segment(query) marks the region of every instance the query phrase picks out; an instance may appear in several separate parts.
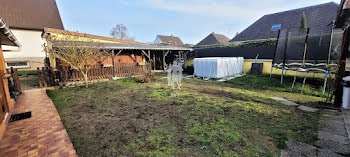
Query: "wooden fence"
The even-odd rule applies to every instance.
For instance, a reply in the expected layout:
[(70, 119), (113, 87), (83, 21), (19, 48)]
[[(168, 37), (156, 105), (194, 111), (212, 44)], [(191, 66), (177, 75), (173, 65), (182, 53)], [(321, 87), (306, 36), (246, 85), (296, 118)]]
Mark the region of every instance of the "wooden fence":
[[(145, 73), (147, 69), (150, 70), (151, 68), (150, 64), (146, 63), (145, 65), (141, 65), (138, 63), (118, 63), (116, 64), (114, 70), (113, 66), (108, 67), (104, 67), (100, 65), (96, 65), (92, 66), (88, 72), (88, 80), (96, 80), (101, 79), (112, 78), (114, 75), (114, 71), (115, 70), (116, 77), (129, 77), (134, 76), (141, 75)], [(84, 78), (81, 72), (78, 71), (67, 66), (61, 66), (54, 70), (52, 69), (46, 68), (38, 69), (39, 81), (40, 85), (44, 84), (44, 86), (51, 86), (58, 85), (59, 81), (64, 83), (69, 82), (75, 82), (84, 81)]]
[(38, 68), (37, 68), (39, 80), (39, 84), (41, 88), (42, 87), (54, 86), (58, 85), (59, 81), (59, 74), (58, 70), (53, 69), (45, 67), (40, 68), (42, 69)]
[(7, 73), (10, 74), (11, 77), (8, 77), (8, 81), (10, 85), (11, 84), (18, 92), (22, 93), (22, 90), (20, 82), (18, 73), (17, 69), (11, 68), (12, 69), (7, 69)]
[[(65, 66), (63, 67), (59, 67), (60, 75), (60, 82), (72, 82), (83, 81), (84, 79), (84, 78), (81, 72), (78, 71), (70, 68), (70, 67)], [(92, 67), (91, 68), (88, 72), (88, 79), (91, 80), (95, 80), (100, 79), (109, 78), (113, 77), (113, 68), (109, 67), (102, 67), (98, 65)]]
[(151, 64), (147, 63), (144, 65), (140, 65), (137, 63), (117, 63), (115, 67), (116, 69), (116, 73), (117, 77), (128, 77), (137, 75), (141, 75), (145, 73), (147, 69), (148, 70), (151, 70)]

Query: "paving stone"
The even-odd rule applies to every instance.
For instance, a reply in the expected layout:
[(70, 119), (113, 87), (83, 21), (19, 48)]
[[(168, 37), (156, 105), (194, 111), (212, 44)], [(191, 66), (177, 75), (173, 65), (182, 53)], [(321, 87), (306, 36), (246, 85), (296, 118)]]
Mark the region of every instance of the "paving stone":
[(279, 101), (283, 104), (290, 106), (299, 106), (299, 104), (292, 102), (282, 98), (276, 97), (270, 97), (273, 99), (277, 101)]
[(350, 144), (350, 142), (347, 136), (344, 136), (331, 133), (322, 131), (319, 131), (318, 134), (318, 138), (322, 140), (328, 140), (336, 142), (342, 144)]
[(333, 151), (326, 149), (320, 149), (316, 150), (318, 151), (318, 157), (344, 157), (338, 154), (333, 152)]
[(350, 141), (350, 110), (343, 110), (343, 113), (342, 111), (344, 120), (346, 131), (347, 129), (348, 138)]
[(337, 117), (342, 116), (342, 112), (340, 112), (337, 110), (323, 109), (322, 111), (322, 115), (326, 117)]
[(302, 157), (302, 154), (297, 152), (295, 152), (288, 150), (282, 150), (281, 153), (280, 157)]
[(315, 112), (319, 109), (314, 108), (301, 105), (301, 106), (298, 107), (298, 109), (308, 112)]
[(317, 151), (316, 153), (317, 148), (311, 145), (300, 142), (291, 141), (287, 141), (286, 143), (287, 145), (287, 149), (291, 151), (292, 152), (297, 152), (301, 154), (302, 156), (315, 157), (316, 157), (317, 153)]
[(339, 135), (344, 136), (348, 136), (348, 134), (346, 130), (344, 120), (341, 120), (343, 119), (338, 117), (336, 118), (328, 118), (322, 117), (322, 120), (319, 121), (319, 131), (327, 132), (327, 133)]
[(330, 150), (337, 153), (344, 153), (342, 154), (350, 153), (350, 145), (348, 144), (346, 145), (338, 143), (333, 141), (327, 140), (320, 140), (316, 142), (321, 148)]
[[(64, 151), (69, 152), (70, 156), (77, 156), (76, 152), (64, 127), (53, 103), (47, 95), (45, 89), (35, 89), (33, 90), (26, 90), (23, 94), (19, 96), (15, 107), (14, 114), (30, 111), (32, 112), (32, 117), (27, 119), (22, 120), (9, 123), (6, 131), (4, 135), (3, 139), (0, 144), (0, 156), (7, 156), (6, 154), (11, 153), (18, 154), (10, 156), (45, 156), (49, 154), (48, 152), (59, 155), (58, 149), (51, 149), (54, 148), (65, 148)], [(56, 137), (63, 140), (55, 140), (55, 136)], [(68, 156), (66, 152), (66, 154), (62, 154)], [(64, 141), (69, 141), (67, 142), (61, 142)]]

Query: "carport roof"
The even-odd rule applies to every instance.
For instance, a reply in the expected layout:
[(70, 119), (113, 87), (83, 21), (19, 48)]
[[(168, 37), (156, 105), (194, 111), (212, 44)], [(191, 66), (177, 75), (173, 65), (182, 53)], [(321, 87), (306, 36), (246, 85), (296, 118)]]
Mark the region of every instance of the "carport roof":
[(74, 45), (79, 47), (80, 46), (88, 46), (88, 45), (101, 47), (101, 49), (112, 50), (112, 49), (119, 50), (158, 50), (163, 51), (161, 50), (168, 51), (193, 51), (193, 49), (191, 48), (182, 47), (170, 46), (166, 46), (151, 44), (134, 44), (114, 43), (108, 43), (94, 42), (74, 41), (62, 41), (56, 40), (54, 44), (54, 47), (64, 46), (66, 42), (72, 42), (76, 43)]
[(191, 48), (182, 47), (170, 46), (163, 46), (151, 44), (147, 45), (141, 44), (130, 44), (112, 43), (104, 43), (104, 48), (107, 49), (111, 49), (128, 50), (167, 50), (172, 51), (170, 50), (177, 51), (193, 51), (193, 49)]
[(0, 16), (0, 37), (1, 45), (18, 46), (18, 47), (22, 46), (20, 44), (9, 28), (8, 26)]

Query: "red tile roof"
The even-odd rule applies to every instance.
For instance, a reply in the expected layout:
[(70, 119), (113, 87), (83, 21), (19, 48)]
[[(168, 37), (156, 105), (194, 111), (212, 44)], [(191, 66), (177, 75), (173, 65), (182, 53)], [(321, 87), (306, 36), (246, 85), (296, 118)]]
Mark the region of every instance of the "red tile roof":
[(214, 32), (212, 33), (205, 38), (200, 42), (196, 45), (198, 46), (200, 45), (204, 45), (219, 44), (228, 43), (230, 39), (224, 35), (219, 34), (215, 34)]
[(165, 45), (174, 46), (182, 47), (184, 45), (180, 38), (179, 37), (171, 36), (158, 35), (158, 36), (162, 41), (163, 42), (161, 44)]
[(45, 27), (60, 29), (64, 29), (64, 27), (58, 10), (57, 5), (55, 0), (0, 0), (0, 15), (7, 23), (11, 28), (37, 29), (42, 29)]

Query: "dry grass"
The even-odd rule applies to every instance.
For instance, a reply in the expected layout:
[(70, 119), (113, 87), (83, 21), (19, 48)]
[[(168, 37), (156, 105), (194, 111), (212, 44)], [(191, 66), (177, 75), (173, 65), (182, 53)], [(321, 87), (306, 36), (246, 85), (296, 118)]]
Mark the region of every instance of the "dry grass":
[(229, 84), (198, 80), (185, 80), (182, 91), (178, 91), (179, 97), (170, 96), (177, 92), (167, 87), (167, 82), (158, 76), (156, 81), (148, 84), (136, 83), (136, 79), (127, 79), (91, 85), (88, 89), (79, 87), (48, 91), (48, 95), (52, 98), (77, 151), (79, 156), (219, 156), (279, 156), (280, 150), (285, 147), (285, 141), (291, 139), (308, 143), (313, 143), (317, 138), (317, 122), (319, 118), (318, 113), (306, 113), (298, 110), (293, 107), (285, 106), (271, 99), (270, 96), (278, 96), (304, 104), (311, 105), (317, 102), (321, 98), (290, 93), (277, 92), (268, 90), (246, 90), (235, 87)]

